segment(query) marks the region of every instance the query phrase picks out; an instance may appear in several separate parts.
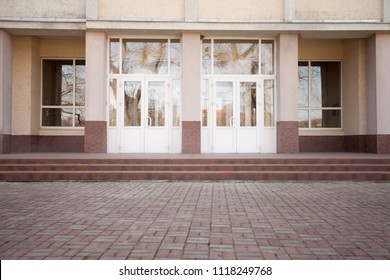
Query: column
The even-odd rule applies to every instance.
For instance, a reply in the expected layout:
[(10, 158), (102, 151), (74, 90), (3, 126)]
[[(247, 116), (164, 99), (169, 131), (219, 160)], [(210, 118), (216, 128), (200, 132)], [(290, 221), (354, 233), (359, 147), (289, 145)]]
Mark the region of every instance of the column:
[(200, 61), (201, 55), (201, 41), (199, 33), (184, 33), (182, 36), (182, 49), (183, 47), (182, 55), (183, 63), (182, 69), (183, 73), (182, 88), (182, 153), (187, 154), (199, 154), (201, 149), (201, 132), (200, 105), (201, 83), (201, 65)]
[(0, 154), (7, 153), (11, 153), (11, 138), (12, 100), (12, 39), (11, 35), (4, 31), (0, 29), (0, 113)]
[(343, 116), (344, 144), (344, 150), (347, 152), (366, 152), (366, 137), (367, 131), (366, 118), (366, 45), (364, 39), (349, 39), (343, 41), (343, 54), (342, 77), (342, 96)]
[(277, 39), (277, 98), (278, 102), (277, 115), (277, 153), (299, 153), (299, 136), (298, 113), (298, 34), (280, 34)]
[(367, 134), (367, 152), (386, 154), (390, 154), (390, 112), (389, 108), (390, 100), (390, 54), (388, 50), (390, 49), (390, 34), (375, 34), (367, 40)]
[(107, 49), (106, 34), (103, 32), (93, 32), (87, 31), (86, 35), (86, 113), (84, 147), (84, 151), (88, 153), (107, 153), (107, 128), (105, 99), (106, 93), (106, 76), (107, 72), (106, 63), (107, 58), (106, 47)]

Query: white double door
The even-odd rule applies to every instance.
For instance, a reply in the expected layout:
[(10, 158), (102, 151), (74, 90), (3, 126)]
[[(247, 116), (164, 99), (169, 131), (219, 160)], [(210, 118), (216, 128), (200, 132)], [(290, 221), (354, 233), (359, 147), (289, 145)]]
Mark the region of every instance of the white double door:
[(246, 79), (235, 78), (231, 79), (214, 79), (211, 83), (211, 107), (209, 111), (209, 117), (210, 121), (209, 130), (209, 143), (211, 143), (209, 152), (216, 153), (260, 153), (262, 144), (264, 123), (263, 114), (263, 106), (262, 102), (263, 98), (262, 80), (258, 79)]
[(180, 96), (180, 80), (166, 79), (156, 79), (138, 78), (130, 79), (122, 78), (118, 91), (117, 106), (117, 126), (114, 130), (110, 131), (108, 137), (113, 139), (108, 139), (111, 144), (111, 152), (132, 153), (177, 153), (181, 151)]

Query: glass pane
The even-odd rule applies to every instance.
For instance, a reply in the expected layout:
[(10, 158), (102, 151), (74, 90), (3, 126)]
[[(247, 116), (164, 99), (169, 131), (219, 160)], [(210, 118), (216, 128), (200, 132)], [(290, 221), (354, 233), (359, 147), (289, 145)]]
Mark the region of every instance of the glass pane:
[(209, 81), (207, 80), (202, 80), (202, 98), (201, 102), (202, 114), (202, 126), (207, 127), (208, 123), (208, 113), (209, 99), (208, 95)]
[(211, 74), (211, 40), (203, 40), (202, 43), (202, 74)]
[(308, 107), (309, 105), (309, 73), (308, 62), (299, 62), (298, 65), (298, 70), (299, 90), (299, 107)]
[(148, 109), (149, 125), (153, 127), (158, 127), (165, 126), (165, 82), (149, 82), (148, 97)]
[(124, 125), (133, 127), (136, 126), (141, 126), (141, 98), (142, 94), (141, 89), (141, 82), (137, 81), (126, 81), (124, 84)]
[(340, 62), (312, 62), (311, 65), (311, 107), (315, 107), (319, 108), (324, 107), (341, 107), (341, 71)]
[(42, 105), (69, 106), (73, 105), (73, 60), (43, 60), (42, 83)]
[(42, 126), (46, 126), (65, 127), (72, 127), (73, 125), (73, 109), (50, 108), (49, 108), (43, 108), (42, 111)]
[(85, 125), (85, 109), (83, 108), (78, 108), (76, 109), (75, 110), (75, 114), (74, 119), (75, 117), (75, 126), (78, 127), (84, 127)]
[(172, 75), (179, 75), (181, 72), (181, 62), (180, 64), (181, 58), (181, 45), (180, 40), (176, 39), (175, 40), (171, 40), (170, 51), (170, 70)]
[(71, 63), (69, 64), (62, 64), (61, 69), (61, 78), (62, 76), (61, 83), (61, 105), (66, 106), (72, 106), (73, 104), (73, 61), (68, 61)]
[(257, 40), (214, 40), (214, 74), (258, 74), (259, 49), (259, 45)]
[(216, 125), (224, 127), (231, 126), (231, 123), (233, 115), (233, 82), (217, 82), (216, 85)]
[(123, 59), (122, 64), (122, 73), (127, 74), (135, 74), (139, 73), (150, 74), (168, 74), (167, 63), (168, 63), (167, 59), (167, 54), (168, 40), (145, 40), (131, 39), (123, 40), (123, 48), (122, 55)]
[(309, 128), (309, 110), (299, 110), (298, 113), (299, 128)]
[(78, 106), (85, 106), (85, 61), (83, 60), (77, 60), (76, 63), (76, 69), (75, 84), (76, 82), (75, 89), (75, 105)]
[(112, 74), (119, 74), (119, 56), (120, 40), (118, 39), (110, 39), (110, 62), (109, 73)]
[(179, 80), (173, 80), (172, 99), (172, 124), (175, 128), (176, 127), (180, 126), (181, 104), (181, 85)]
[(109, 86), (109, 126), (116, 126), (117, 124), (117, 80), (115, 79), (110, 79)]
[(263, 40), (261, 44), (261, 73), (264, 75), (270, 75), (274, 74), (274, 41), (268, 40)]
[(256, 126), (256, 83), (254, 82), (240, 82), (240, 126), (243, 127), (251, 127)]
[(264, 126), (274, 126), (274, 81), (272, 80), (264, 80)]
[(311, 110), (311, 128), (341, 128), (341, 110)]

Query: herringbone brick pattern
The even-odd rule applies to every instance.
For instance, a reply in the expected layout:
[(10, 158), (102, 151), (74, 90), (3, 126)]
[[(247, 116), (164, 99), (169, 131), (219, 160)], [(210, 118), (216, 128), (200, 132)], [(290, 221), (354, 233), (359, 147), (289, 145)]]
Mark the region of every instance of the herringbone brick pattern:
[(390, 259), (390, 183), (360, 182), (311, 182), (209, 181), (199, 182), (183, 181), (179, 182), (161, 181), (133, 181), (129, 182), (110, 182), (0, 183), (0, 259), (7, 259)]

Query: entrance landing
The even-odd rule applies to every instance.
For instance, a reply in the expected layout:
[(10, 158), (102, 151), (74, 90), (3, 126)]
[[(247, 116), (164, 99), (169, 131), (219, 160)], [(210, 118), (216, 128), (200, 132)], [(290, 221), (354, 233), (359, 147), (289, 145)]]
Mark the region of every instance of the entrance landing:
[(0, 181), (52, 181), (65, 180), (88, 181), (117, 181), (140, 180), (343, 180), (364, 181), (368, 180), (381, 181), (390, 181), (390, 155), (343, 153), (277, 154), (172, 154), (83, 154), (9, 154), (0, 156)]

